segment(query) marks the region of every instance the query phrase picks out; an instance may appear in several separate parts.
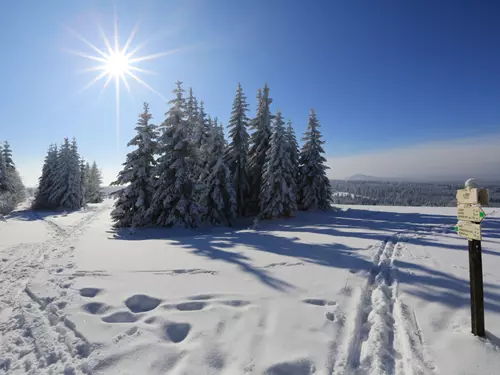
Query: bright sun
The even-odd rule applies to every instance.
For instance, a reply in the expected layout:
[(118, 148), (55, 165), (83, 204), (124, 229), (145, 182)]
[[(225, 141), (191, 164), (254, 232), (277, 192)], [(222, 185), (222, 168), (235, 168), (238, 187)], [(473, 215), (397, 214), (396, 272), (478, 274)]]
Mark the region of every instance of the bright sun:
[(121, 51), (113, 51), (108, 57), (105, 65), (106, 65), (105, 69), (108, 75), (116, 77), (122, 77), (130, 72), (131, 68), (128, 57)]
[(114, 81), (115, 89), (116, 113), (116, 132), (117, 148), (120, 143), (119, 139), (120, 129), (120, 95), (121, 85), (122, 83), (130, 94), (131, 88), (128, 79), (130, 78), (161, 98), (162, 100), (167, 101), (161, 94), (139, 77), (139, 73), (155, 73), (148, 70), (138, 67), (137, 64), (175, 53), (181, 50), (182, 48), (147, 55), (139, 56), (139, 52), (146, 42), (142, 43), (131, 50), (131, 45), (137, 30), (136, 26), (132, 31), (123, 47), (120, 44), (118, 35), (118, 23), (115, 12), (113, 46), (100, 25), (99, 29), (105, 48), (99, 48), (73, 30), (68, 30), (72, 33), (86, 45), (92, 49), (95, 54), (91, 54), (75, 51), (68, 51), (71, 53), (95, 62), (99, 64), (83, 70), (83, 72), (97, 72), (96, 76), (76, 94), (83, 92), (100, 80), (106, 79), (101, 91), (101, 95), (112, 81)]

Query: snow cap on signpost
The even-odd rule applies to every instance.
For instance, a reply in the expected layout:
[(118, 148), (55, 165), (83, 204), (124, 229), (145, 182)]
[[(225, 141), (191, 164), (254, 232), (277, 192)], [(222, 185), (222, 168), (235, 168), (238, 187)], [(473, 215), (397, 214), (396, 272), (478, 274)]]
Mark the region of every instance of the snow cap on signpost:
[(465, 184), (464, 184), (466, 189), (477, 188), (478, 186), (477, 180), (474, 178), (468, 178), (470, 179), (466, 180)]

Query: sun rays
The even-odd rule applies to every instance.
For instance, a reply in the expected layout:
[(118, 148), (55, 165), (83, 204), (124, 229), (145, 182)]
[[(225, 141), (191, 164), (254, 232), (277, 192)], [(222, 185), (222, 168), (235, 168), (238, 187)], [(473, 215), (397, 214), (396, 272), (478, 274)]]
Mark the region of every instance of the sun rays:
[(68, 29), (71, 33), (83, 43), (92, 52), (88, 53), (77, 51), (68, 51), (75, 55), (86, 59), (90, 62), (98, 64), (89, 67), (79, 72), (84, 73), (92, 72), (96, 74), (84, 87), (76, 93), (79, 94), (93, 86), (98, 82), (104, 82), (100, 94), (101, 96), (108, 86), (113, 82), (115, 87), (116, 117), (116, 135), (117, 147), (119, 147), (120, 129), (120, 100), (122, 85), (131, 94), (131, 83), (134, 82), (144, 87), (165, 101), (167, 100), (140, 76), (141, 74), (155, 74), (155, 72), (139, 67), (138, 64), (170, 55), (179, 51), (181, 49), (176, 49), (163, 52), (144, 55), (139, 54), (146, 41), (131, 48), (137, 31), (137, 25), (133, 28), (124, 45), (120, 44), (118, 29), (118, 22), (115, 12), (114, 25), (114, 33), (112, 41), (99, 25), (99, 32), (102, 42), (104, 48), (100, 48), (73, 30)]

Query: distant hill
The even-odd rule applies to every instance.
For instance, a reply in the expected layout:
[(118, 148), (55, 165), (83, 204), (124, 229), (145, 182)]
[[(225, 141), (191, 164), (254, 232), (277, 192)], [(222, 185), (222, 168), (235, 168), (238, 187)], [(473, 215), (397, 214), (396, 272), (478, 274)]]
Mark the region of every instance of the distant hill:
[(351, 181), (384, 181), (389, 180), (383, 178), (372, 176), (361, 174), (355, 174), (353, 175), (348, 177), (344, 180)]

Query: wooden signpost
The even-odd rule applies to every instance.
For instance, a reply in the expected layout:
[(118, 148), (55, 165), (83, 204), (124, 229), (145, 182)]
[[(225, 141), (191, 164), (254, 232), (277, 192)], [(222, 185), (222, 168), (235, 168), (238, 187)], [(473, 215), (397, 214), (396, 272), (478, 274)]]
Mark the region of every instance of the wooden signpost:
[(484, 302), (483, 279), (481, 245), (482, 236), (481, 229), (481, 223), (486, 216), (480, 205), (486, 206), (489, 202), (488, 193), (487, 189), (478, 189), (474, 179), (468, 179), (465, 184), (465, 189), (458, 190), (456, 195), (458, 212), (457, 217), (459, 221), (455, 227), (455, 229), (460, 236), (468, 238), (469, 250), (470, 285), (472, 333), (483, 338), (485, 335), (484, 312)]

